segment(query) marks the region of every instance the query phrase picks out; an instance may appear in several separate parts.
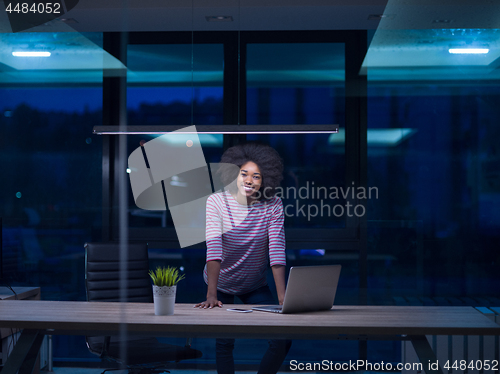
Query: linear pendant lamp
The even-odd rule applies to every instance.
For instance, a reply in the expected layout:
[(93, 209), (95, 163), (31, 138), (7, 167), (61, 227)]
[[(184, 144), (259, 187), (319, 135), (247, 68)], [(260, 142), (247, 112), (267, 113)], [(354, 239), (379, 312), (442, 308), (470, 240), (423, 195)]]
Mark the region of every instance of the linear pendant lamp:
[[(196, 127), (196, 133), (201, 134), (327, 134), (338, 133), (339, 129), (339, 125), (326, 124), (322, 125), (314, 124), (316, 125), (200, 125)], [(128, 126), (122, 129), (120, 126), (95, 126), (93, 130), (93, 134), (102, 135), (142, 135), (140, 134), (159, 135), (168, 133), (175, 131), (179, 134), (188, 134), (193, 133), (188, 131), (191, 127), (184, 125), (170, 125), (168, 126)], [(179, 131), (186, 127), (186, 132)]]

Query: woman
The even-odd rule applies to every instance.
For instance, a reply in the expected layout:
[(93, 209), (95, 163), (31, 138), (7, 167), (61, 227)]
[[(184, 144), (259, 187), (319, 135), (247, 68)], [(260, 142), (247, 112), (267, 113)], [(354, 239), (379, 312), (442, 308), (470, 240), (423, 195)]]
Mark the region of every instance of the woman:
[[(207, 261), (204, 271), (204, 278), (207, 285), (207, 299), (194, 306), (205, 309), (220, 307), (224, 304), (233, 304), (236, 296), (245, 304), (274, 304), (275, 302), (266, 280), (267, 265), (271, 265), (279, 303), (283, 304), (285, 292), (285, 267), (286, 263), (283, 206), (280, 198), (275, 195), (275, 191), (283, 177), (283, 163), (278, 153), (268, 145), (255, 142), (251, 142), (229, 148), (222, 156), (220, 173), (222, 181), (228, 187), (228, 191), (211, 195), (207, 201)], [(268, 340), (269, 347), (261, 362), (258, 373), (277, 373), (292, 343), (287, 340)], [(216, 339), (216, 366), (219, 374), (234, 373), (234, 362), (232, 353), (234, 346), (234, 339)]]

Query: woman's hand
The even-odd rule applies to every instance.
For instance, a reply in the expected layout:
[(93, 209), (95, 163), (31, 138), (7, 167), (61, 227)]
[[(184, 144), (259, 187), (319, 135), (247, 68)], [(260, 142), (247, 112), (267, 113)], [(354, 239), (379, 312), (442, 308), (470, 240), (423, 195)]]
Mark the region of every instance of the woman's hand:
[(220, 269), (221, 264), (220, 260), (207, 261), (207, 278), (208, 282), (207, 287), (208, 287), (206, 301), (199, 303), (194, 306), (195, 307), (206, 309), (208, 308), (210, 309), (217, 306), (222, 307), (223, 303), (217, 299), (217, 286)]
[(215, 297), (207, 297), (207, 300), (203, 302), (199, 303), (194, 306), (195, 307), (206, 309), (208, 308), (210, 309), (216, 306), (220, 307), (224, 304)]
[(207, 261), (207, 271), (208, 287), (206, 301), (197, 304), (193, 307), (203, 308), (204, 309), (208, 308), (210, 309), (216, 306), (222, 307), (223, 303), (217, 299), (217, 286), (220, 269), (221, 264), (221, 260), (216, 260), (212, 261)]

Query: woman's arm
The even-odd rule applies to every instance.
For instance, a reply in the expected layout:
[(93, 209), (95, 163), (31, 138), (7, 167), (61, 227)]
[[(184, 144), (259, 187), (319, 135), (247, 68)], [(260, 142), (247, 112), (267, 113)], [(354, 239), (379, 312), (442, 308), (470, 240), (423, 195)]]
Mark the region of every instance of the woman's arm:
[(207, 199), (206, 212), (206, 232), (207, 254), (206, 266), (207, 272), (207, 286), (208, 288), (206, 301), (196, 304), (195, 307), (207, 308), (212, 308), (216, 306), (222, 307), (222, 302), (217, 300), (217, 285), (221, 266), (222, 252), (222, 215), (216, 202), (217, 195), (213, 194)]
[(222, 307), (222, 302), (217, 299), (217, 286), (220, 269), (221, 265), (221, 261), (217, 260), (212, 261), (207, 261), (207, 296), (206, 301), (196, 304), (195, 307), (206, 308), (212, 308), (216, 306)]
[(273, 267), (272, 265), (272, 270), (277, 292), (279, 303), (281, 305), (283, 304), (285, 295), (285, 268), (287, 268), (283, 265), (274, 265)]
[(285, 281), (286, 258), (285, 247), (284, 218), (284, 214), (281, 199), (278, 198), (276, 201), (272, 211), (268, 229), (269, 235), (269, 257), (278, 296), (279, 304), (282, 305), (284, 301), (285, 291), (286, 286)]

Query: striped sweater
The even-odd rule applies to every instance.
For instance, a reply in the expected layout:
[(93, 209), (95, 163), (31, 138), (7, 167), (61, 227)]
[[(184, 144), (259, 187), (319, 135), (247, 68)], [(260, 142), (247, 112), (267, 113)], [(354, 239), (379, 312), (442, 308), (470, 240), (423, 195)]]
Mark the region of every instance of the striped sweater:
[[(237, 202), (228, 191), (213, 194), (208, 198), (206, 208), (206, 225), (207, 261), (221, 260), (221, 267), (217, 287), (219, 291), (235, 295), (247, 293), (267, 284), (266, 273), (268, 264), (273, 265), (286, 265), (283, 205), (281, 199), (276, 196), (269, 200), (255, 203), (248, 207)], [(204, 279), (207, 284), (207, 268), (205, 265), (204, 274)]]

